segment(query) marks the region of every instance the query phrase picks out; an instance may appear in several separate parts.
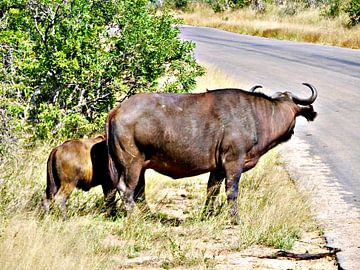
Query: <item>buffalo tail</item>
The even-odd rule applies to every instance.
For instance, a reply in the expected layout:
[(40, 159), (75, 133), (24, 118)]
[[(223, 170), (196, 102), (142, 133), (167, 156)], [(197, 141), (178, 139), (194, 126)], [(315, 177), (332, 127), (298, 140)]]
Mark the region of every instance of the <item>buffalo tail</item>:
[(59, 189), (59, 181), (58, 176), (56, 170), (56, 153), (57, 149), (55, 148), (50, 154), (50, 155), (47, 162), (47, 178), (46, 197), (47, 199), (51, 199), (57, 193)]

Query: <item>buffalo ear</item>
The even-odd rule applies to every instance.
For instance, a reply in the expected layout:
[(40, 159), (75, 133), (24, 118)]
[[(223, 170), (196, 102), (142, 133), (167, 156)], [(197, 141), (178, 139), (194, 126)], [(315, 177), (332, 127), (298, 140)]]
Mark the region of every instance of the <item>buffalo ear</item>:
[(315, 117), (316, 119), (317, 113), (318, 112), (315, 112), (312, 105), (302, 107), (304, 106), (302, 106), (299, 113), (297, 114), (304, 117), (308, 120), (306, 121), (314, 121)]

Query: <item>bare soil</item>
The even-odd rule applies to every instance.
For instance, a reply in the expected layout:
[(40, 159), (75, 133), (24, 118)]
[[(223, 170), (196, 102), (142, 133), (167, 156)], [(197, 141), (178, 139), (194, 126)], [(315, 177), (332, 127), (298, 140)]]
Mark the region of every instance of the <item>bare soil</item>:
[[(225, 269), (229, 270), (236, 269), (289, 269), (306, 270), (310, 269), (315, 270), (333, 270), (338, 269), (336, 260), (332, 257), (325, 257), (320, 259), (308, 260), (297, 260), (281, 258), (275, 259), (263, 258), (275, 254), (278, 250), (268, 247), (256, 246), (237, 252), (231, 251), (223, 247), (221, 241), (215, 242), (211, 242), (206, 239), (201, 243), (202, 239), (199, 238), (200, 245), (207, 248), (207, 256), (209, 262), (207, 266), (197, 265), (192, 267), (186, 266), (179, 266), (174, 269)], [(117, 269), (163, 269), (162, 258), (149, 255), (145, 253), (138, 257), (124, 260), (120, 259)], [(298, 254), (305, 253), (317, 253), (328, 252), (327, 248), (324, 247), (325, 243), (323, 238), (313, 234), (308, 234), (298, 241), (295, 247), (291, 252)], [(237, 228), (227, 228), (229, 234)]]

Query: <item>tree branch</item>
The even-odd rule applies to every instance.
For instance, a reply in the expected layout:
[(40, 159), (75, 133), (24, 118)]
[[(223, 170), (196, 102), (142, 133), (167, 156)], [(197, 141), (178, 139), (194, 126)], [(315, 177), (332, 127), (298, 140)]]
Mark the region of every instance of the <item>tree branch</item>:
[[(59, 17), (59, 12), (61, 5), (65, 3), (66, 1), (67, 3), (67, 0), (63, 0), (61, 4), (57, 4), (56, 7), (55, 11), (53, 15), (52, 17), (51, 15), (51, 20), (45, 31), (45, 37), (47, 42), (48, 36), (48, 32), (52, 29), (54, 30), (54, 26), (56, 22)], [(53, 34), (55, 34), (55, 33), (53, 30)]]
[(87, 106), (91, 104), (99, 101), (103, 101), (104, 99), (110, 95), (110, 93), (108, 93), (106, 94), (89, 101), (80, 103), (73, 107), (72, 106), (72, 110), (75, 110), (83, 106)]
[(41, 38), (41, 39), (47, 48), (46, 40), (44, 35), (39, 28), (37, 20), (39, 15), (38, 14), (38, 10), (39, 9), (35, 8), (35, 16), (33, 17), (35, 25), (35, 27)]

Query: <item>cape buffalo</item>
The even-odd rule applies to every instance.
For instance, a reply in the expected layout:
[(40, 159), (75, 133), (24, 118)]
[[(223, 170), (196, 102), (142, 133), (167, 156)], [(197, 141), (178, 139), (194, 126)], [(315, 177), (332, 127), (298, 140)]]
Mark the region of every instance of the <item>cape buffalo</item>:
[(52, 199), (58, 200), (65, 219), (67, 218), (66, 207), (66, 201), (73, 190), (76, 187), (86, 191), (95, 186), (102, 185), (104, 195), (106, 199), (106, 203), (108, 207), (112, 207), (111, 214), (114, 214), (116, 190), (109, 175), (108, 168), (108, 153), (105, 136), (99, 136), (92, 139), (80, 139), (67, 141), (53, 149), (50, 154), (47, 163), (47, 184), (45, 196), (43, 203), (46, 212), (48, 212), (50, 204)]
[(299, 98), (289, 92), (279, 92), (270, 97), (262, 93), (245, 91), (240, 89), (220, 89), (197, 94), (141, 93), (131, 97), (119, 105), (110, 112), (106, 121), (109, 153), (113, 171), (122, 171), (117, 180), (117, 188), (125, 204), (125, 209), (130, 211), (134, 206), (134, 199), (143, 196), (144, 171), (149, 168), (176, 179), (210, 172), (207, 189), (206, 208), (212, 210), (213, 198), (218, 194), (222, 180), (226, 178), (225, 187), (231, 216), (236, 219), (237, 207), (236, 203), (239, 179), (242, 173), (254, 167), (263, 154), (280, 143), (289, 140), (293, 133), (296, 116), (303, 116), (309, 121), (313, 121), (316, 115), (311, 104), (316, 100), (317, 92), (314, 86), (304, 83), (312, 92), (311, 96), (305, 99)]

